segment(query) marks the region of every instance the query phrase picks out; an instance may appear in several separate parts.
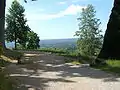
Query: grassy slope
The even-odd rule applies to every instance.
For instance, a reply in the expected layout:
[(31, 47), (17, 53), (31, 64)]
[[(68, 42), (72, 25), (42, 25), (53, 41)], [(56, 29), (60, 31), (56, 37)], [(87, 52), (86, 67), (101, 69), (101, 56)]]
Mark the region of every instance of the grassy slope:
[(96, 66), (93, 68), (95, 68), (108, 72), (115, 74), (120, 75), (120, 60), (108, 60), (106, 61), (107, 65)]

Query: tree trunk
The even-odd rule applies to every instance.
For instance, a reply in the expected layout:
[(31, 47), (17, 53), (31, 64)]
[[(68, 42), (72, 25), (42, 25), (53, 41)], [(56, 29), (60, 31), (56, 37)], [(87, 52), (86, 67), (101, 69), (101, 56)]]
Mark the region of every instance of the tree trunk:
[(4, 36), (5, 22), (5, 6), (6, 0), (0, 0), (0, 41), (3, 45), (5, 48), (5, 40)]
[(103, 46), (99, 54), (97, 59), (96, 60), (97, 64), (98, 63), (102, 62), (98, 60), (100, 59), (104, 60), (111, 59), (119, 59), (120, 61), (120, 40), (119, 42), (120, 38), (120, 0), (114, 0), (114, 6), (112, 10), (112, 13), (111, 13), (109, 21), (107, 25), (107, 29), (105, 33), (104, 39)]

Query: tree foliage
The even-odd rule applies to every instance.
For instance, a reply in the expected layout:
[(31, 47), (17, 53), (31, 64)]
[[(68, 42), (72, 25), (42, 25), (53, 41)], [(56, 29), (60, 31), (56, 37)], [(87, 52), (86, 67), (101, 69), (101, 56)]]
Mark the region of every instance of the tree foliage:
[(101, 34), (102, 30), (101, 32), (101, 29), (99, 29), (101, 23), (99, 18), (98, 20), (95, 16), (96, 16), (96, 12), (93, 6), (92, 5), (88, 5), (87, 8), (82, 9), (82, 11), (78, 19), (79, 23), (79, 31), (76, 31), (76, 36), (79, 36), (79, 38), (77, 42), (77, 45), (79, 50), (81, 54), (85, 55), (92, 56), (98, 53), (100, 49), (102, 44), (102, 40), (103, 36)]
[[(5, 12), (6, 0), (0, 0), (0, 42), (2, 42), (3, 46), (3, 48), (7, 48), (5, 46), (5, 36), (4, 38), (5, 30)], [(27, 0), (23, 0), (25, 1), (26, 4), (27, 2)], [(30, 0), (33, 1), (37, 1), (35, 0)]]
[(40, 47), (40, 43), (39, 45), (40, 40), (37, 34), (32, 31), (29, 32), (27, 38), (28, 36), (27, 49), (36, 49)]
[(11, 7), (9, 9), (9, 14), (6, 15), (6, 21), (7, 25), (6, 23), (7, 26), (5, 32), (6, 40), (10, 42), (14, 41), (15, 43), (15, 49), (17, 44), (18, 43), (19, 43), (23, 45), (25, 45), (25, 41), (26, 43), (28, 29), (29, 29), (26, 23), (27, 21), (25, 18), (24, 11), (25, 13), (25, 11), (24, 7), (19, 4), (20, 3), (15, 0), (14, 2), (13, 0)]
[(25, 10), (23, 6), (19, 4), (20, 3), (15, 0), (14, 2), (13, 0), (11, 7), (9, 9), (9, 14), (6, 15), (6, 24), (7, 26), (5, 32), (6, 40), (9, 42), (15, 42), (15, 50), (17, 47), (17, 45), (22, 47), (22, 50), (24, 47), (24, 49), (28, 48), (26, 49), (37, 49), (39, 46), (39, 41), (40, 41), (38, 36), (37, 35), (37, 34), (32, 31), (31, 30), (27, 24), (26, 25), (27, 20), (28, 19), (26, 19), (24, 14)]

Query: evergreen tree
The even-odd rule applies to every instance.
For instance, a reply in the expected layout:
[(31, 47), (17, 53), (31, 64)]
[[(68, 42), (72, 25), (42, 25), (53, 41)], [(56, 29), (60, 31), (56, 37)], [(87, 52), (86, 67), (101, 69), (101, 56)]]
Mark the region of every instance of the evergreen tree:
[(100, 49), (101, 49), (103, 35), (102, 37), (101, 32), (102, 32), (99, 28), (100, 24), (101, 24), (100, 20), (95, 17), (96, 16), (96, 12), (93, 6), (92, 5), (88, 5), (87, 8), (83, 9), (82, 10), (80, 17), (78, 18), (79, 24), (79, 31), (76, 31), (76, 35), (80, 37), (79, 38), (77, 42), (77, 45), (79, 50), (82, 55), (94, 56), (94, 55), (98, 54)]
[[(3, 47), (5, 48), (5, 36), (4, 38), (5, 30), (5, 10), (6, 4), (6, 0), (0, 0), (0, 42), (1, 42)], [(27, 3), (27, 0), (24, 0), (25, 3)], [(33, 1), (37, 1), (35, 0), (30, 0)]]
[(25, 46), (27, 38), (27, 33), (29, 29), (29, 28), (26, 24), (27, 20), (25, 19), (25, 15), (24, 14), (25, 10), (24, 7), (19, 4), (20, 3), (15, 0), (14, 2), (13, 0), (11, 7), (9, 9), (9, 14), (6, 15), (6, 20), (7, 26), (5, 32), (6, 40), (10, 42), (14, 41), (15, 43), (15, 50), (17, 47), (17, 43), (22, 44), (24, 46)]

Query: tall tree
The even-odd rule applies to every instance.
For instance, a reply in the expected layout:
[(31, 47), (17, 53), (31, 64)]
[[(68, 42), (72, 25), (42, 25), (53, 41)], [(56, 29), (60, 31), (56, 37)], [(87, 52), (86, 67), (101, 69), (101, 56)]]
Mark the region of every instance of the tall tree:
[(11, 7), (9, 9), (9, 14), (6, 15), (6, 24), (7, 22), (6, 27), (7, 25), (5, 32), (6, 40), (10, 42), (14, 41), (15, 43), (15, 50), (17, 47), (17, 43), (19, 43), (23, 45), (24, 46), (25, 46), (27, 38), (27, 33), (29, 29), (29, 28), (26, 24), (27, 20), (25, 19), (25, 15), (24, 14), (25, 10), (24, 7), (19, 4), (19, 2), (17, 2), (17, 0), (15, 0), (14, 2), (13, 0)]
[[(0, 41), (3, 45), (5, 49), (5, 41), (4, 34), (5, 30), (4, 32), (5, 28), (5, 12), (6, 0), (0, 0)], [(25, 1), (26, 4), (27, 2), (27, 0), (23, 0)], [(37, 1), (35, 0), (30, 0), (33, 1)]]
[(109, 21), (107, 25), (107, 29), (104, 36), (104, 40), (102, 48), (99, 54), (97, 60), (96, 58), (96, 63), (98, 63), (98, 65), (101, 61), (101, 59), (104, 60), (111, 58), (112, 59), (119, 59), (120, 61), (120, 52), (119, 54), (120, 50), (120, 41), (119, 43), (120, 37), (120, 0), (114, 0), (114, 6), (113, 6)]
[(100, 28), (99, 30), (100, 23), (101, 24), (100, 20), (95, 17), (96, 16), (96, 12), (93, 6), (92, 5), (88, 5), (87, 8), (83, 9), (79, 18), (78, 17), (79, 23), (79, 31), (76, 32), (76, 35), (80, 37), (79, 38), (77, 42), (78, 48), (81, 54), (91, 56), (95, 56), (93, 55), (98, 54), (100, 49), (102, 45), (102, 39), (103, 35), (102, 37), (101, 32), (102, 32)]
[(4, 40), (5, 42), (4, 37), (4, 32), (5, 18), (5, 7), (6, 3), (5, 5), (6, 1), (7, 0), (0, 0), (0, 41), (3, 45), (5, 48), (5, 44)]

